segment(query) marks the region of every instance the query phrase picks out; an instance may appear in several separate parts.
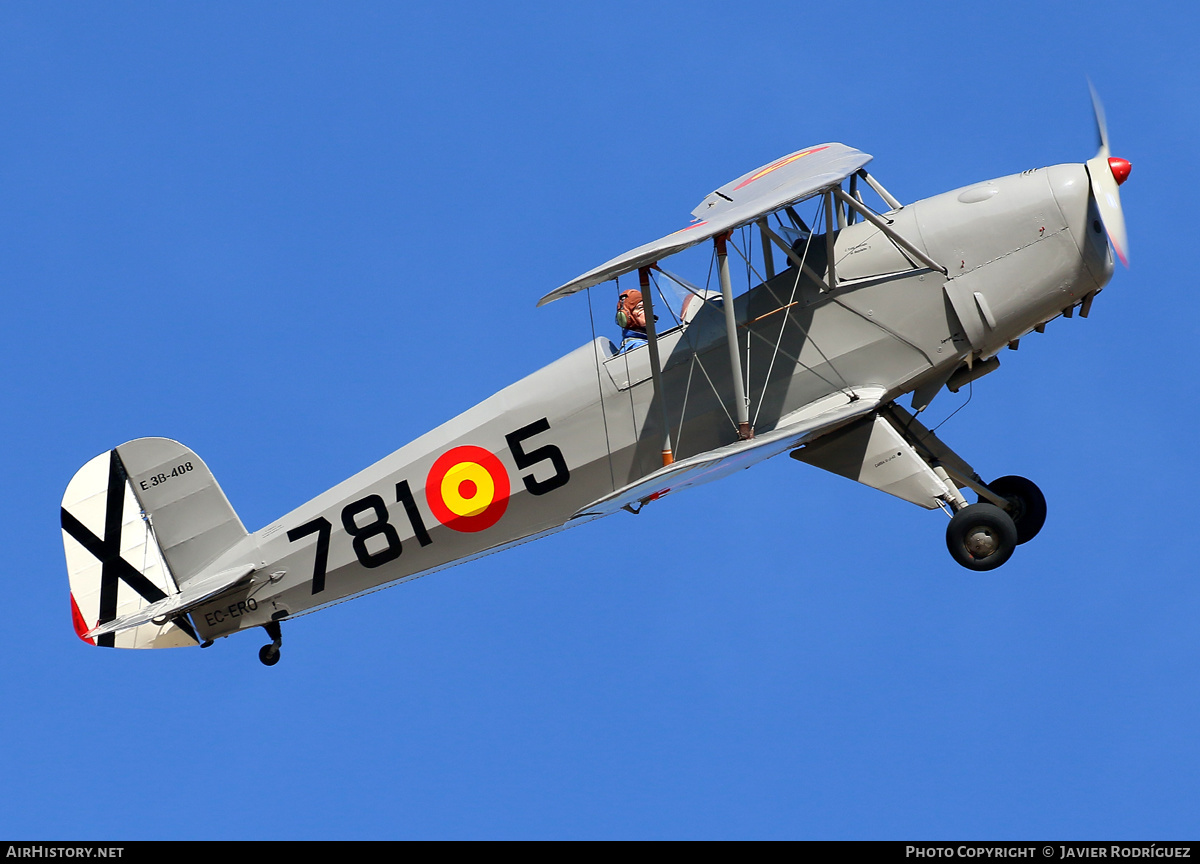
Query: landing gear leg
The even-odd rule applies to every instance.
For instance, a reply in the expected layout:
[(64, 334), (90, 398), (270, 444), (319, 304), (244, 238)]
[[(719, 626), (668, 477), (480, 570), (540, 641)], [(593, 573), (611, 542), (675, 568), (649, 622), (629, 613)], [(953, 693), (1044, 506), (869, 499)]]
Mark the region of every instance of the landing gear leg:
[[(1017, 545), (1033, 538), (1041, 528), (1046, 512), (1044, 497), (1031, 481), (1009, 475), (986, 485), (974, 469), (913, 416), (892, 402), (872, 416), (862, 418), (791, 452), (790, 457), (842, 475), (931, 510), (940, 507), (952, 516), (946, 534), (948, 550), (959, 564), (973, 571), (987, 571), (1002, 566), (1012, 555)], [(980, 502), (969, 505), (961, 490), (970, 489), (980, 495)]]
[[(888, 409), (888, 420), (946, 486), (947, 494), (941, 497), (953, 512), (946, 534), (947, 546), (951, 555), (960, 565), (975, 571), (993, 570), (1007, 562), (1018, 545), (1029, 541), (1040, 531), (1046, 515), (1046, 502), (1040, 491), (1031, 481), (1015, 476), (1003, 477), (986, 485), (971, 466), (914, 417), (893, 404)], [(959, 488), (972, 488), (979, 496), (979, 503), (968, 505)]]
[(272, 666), (279, 662), (282, 639), (281, 626), (279, 620), (273, 620), (263, 626), (272, 641), (269, 645), (263, 645), (259, 652), (260, 662), (267, 666)]

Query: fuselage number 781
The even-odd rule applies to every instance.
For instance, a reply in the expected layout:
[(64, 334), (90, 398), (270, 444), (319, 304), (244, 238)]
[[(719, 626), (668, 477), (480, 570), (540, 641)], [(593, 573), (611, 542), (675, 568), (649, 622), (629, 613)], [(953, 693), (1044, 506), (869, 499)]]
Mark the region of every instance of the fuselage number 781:
[[(430, 510), (441, 524), (460, 532), (476, 532), (491, 527), (502, 517), (507, 508), (510, 489), (508, 473), (498, 458), (486, 449), (469, 445), (452, 448), (437, 459), (426, 477), (425, 494)], [(380, 494), (371, 494), (345, 505), (340, 518), (359, 563), (368, 568), (377, 568), (400, 557), (404, 548), (395, 527), (390, 523), (387, 505)], [(527, 491), (536, 496), (544, 495), (565, 485), (570, 480), (570, 472), (560, 447), (547, 443), (527, 452), (524, 445), (528, 439), (550, 430), (549, 419), (544, 417), (504, 436), (517, 468), (524, 471), (546, 461), (554, 471), (550, 477), (539, 480), (532, 471), (520, 477)], [(294, 542), (315, 533), (317, 537), (312, 583), (312, 595), (324, 591), (333, 523), (323, 516), (287, 531), (288, 540)], [(433, 543), (407, 479), (395, 483), (396, 503), (402, 504), (408, 521), (420, 546), (425, 547)], [(385, 545), (373, 544), (375, 551), (368, 549), (368, 541), (381, 537)], [(358, 521), (365, 513), (373, 517), (361, 525)]]

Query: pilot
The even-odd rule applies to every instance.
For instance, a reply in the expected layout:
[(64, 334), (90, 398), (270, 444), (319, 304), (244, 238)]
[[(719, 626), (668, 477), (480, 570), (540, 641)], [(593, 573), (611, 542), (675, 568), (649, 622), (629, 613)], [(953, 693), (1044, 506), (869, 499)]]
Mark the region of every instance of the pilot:
[(616, 314), (616, 322), (622, 329), (621, 353), (637, 347), (647, 342), (646, 323), (644, 307), (641, 292), (636, 288), (620, 293)]

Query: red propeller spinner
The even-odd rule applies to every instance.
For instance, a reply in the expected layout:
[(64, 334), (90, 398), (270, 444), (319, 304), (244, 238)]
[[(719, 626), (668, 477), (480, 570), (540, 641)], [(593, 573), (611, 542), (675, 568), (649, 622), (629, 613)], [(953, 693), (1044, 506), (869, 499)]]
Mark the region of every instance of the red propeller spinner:
[(1121, 185), (1129, 176), (1131, 169), (1131, 163), (1124, 159), (1113, 157), (1109, 157), (1108, 162), (1112, 174), (1118, 185)]

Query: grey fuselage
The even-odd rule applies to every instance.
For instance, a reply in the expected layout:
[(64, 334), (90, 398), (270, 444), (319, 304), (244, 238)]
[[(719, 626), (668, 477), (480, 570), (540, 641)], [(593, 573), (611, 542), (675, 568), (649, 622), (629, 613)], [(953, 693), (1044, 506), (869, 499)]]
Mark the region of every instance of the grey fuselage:
[[(662, 423), (645, 346), (621, 354), (602, 337), (526, 377), (244, 539), (205, 568), (210, 573), (247, 562), (273, 576), (191, 613), (200, 636), (211, 639), (425, 573), (573, 524), (571, 517), (588, 504), (661, 468)], [(791, 267), (735, 299), (739, 345), (746, 364), (751, 417), (758, 433), (767, 432), (788, 414), (830, 394), (860, 387), (883, 388), (886, 402), (931, 382), (937, 385), (966, 363), (988, 358), (1019, 337), (1100, 290), (1113, 274), (1113, 263), (1082, 164), (1064, 164), (1005, 177), (928, 198), (884, 214), (894, 230), (947, 269), (948, 273), (913, 264), (879, 228), (861, 220), (838, 231), (834, 242), (837, 286), (833, 291)], [(676, 458), (685, 458), (738, 440), (723, 308), (709, 300), (689, 322), (659, 334), (665, 396)], [(425, 488), (437, 461), (456, 447), (482, 448), (498, 460), (511, 488), (500, 516), (484, 528), (445, 525)], [(825, 274), (824, 236), (812, 239), (808, 263)]]

